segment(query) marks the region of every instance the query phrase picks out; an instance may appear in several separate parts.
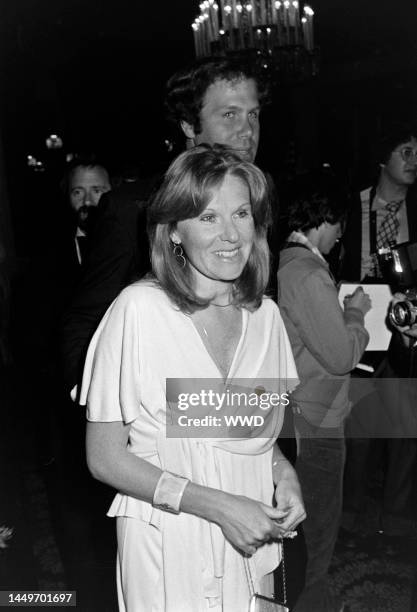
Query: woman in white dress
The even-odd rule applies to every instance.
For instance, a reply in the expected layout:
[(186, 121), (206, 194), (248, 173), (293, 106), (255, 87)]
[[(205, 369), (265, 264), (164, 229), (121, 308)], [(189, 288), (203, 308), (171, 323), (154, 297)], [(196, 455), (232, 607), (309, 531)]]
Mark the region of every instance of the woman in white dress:
[[(194, 612), (213, 611), (240, 612), (247, 609), (250, 591), (244, 561), (248, 558), (256, 590), (271, 595), (271, 574), (280, 562), (280, 540), (306, 517), (296, 474), (274, 443), (282, 425), (286, 394), (294, 387), (297, 377), (289, 342), (275, 303), (263, 296), (270, 271), (266, 235), (270, 214), (267, 184), (261, 170), (222, 148), (202, 145), (184, 153), (171, 164), (149, 210), (149, 225), (154, 275), (125, 289), (107, 311), (89, 347), (80, 400), (87, 405), (87, 461), (93, 476), (118, 490), (108, 515), (117, 517), (118, 554), (117, 571), (119, 609), (128, 612)], [(263, 426), (239, 427), (225, 421), (224, 398), (236, 385), (250, 397), (271, 397), (266, 393), (275, 391), (274, 404), (260, 410)], [(204, 427), (191, 419), (202, 407), (208, 418)], [(232, 408), (233, 415), (255, 409)], [(199, 403), (189, 393), (198, 391)]]

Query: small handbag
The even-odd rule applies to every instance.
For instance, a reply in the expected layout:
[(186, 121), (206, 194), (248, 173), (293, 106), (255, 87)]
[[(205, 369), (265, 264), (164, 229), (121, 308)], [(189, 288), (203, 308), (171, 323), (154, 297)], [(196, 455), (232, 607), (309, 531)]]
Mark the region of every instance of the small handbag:
[(284, 546), (282, 546), (282, 557), (281, 561), (282, 575), (282, 583), (283, 587), (282, 589), (283, 603), (278, 602), (275, 598), (271, 598), (263, 596), (255, 592), (254, 583), (250, 567), (249, 560), (245, 557), (244, 564), (249, 587), (250, 596), (248, 612), (289, 612), (289, 609), (286, 605), (287, 600), (286, 583), (286, 577), (284, 553)]

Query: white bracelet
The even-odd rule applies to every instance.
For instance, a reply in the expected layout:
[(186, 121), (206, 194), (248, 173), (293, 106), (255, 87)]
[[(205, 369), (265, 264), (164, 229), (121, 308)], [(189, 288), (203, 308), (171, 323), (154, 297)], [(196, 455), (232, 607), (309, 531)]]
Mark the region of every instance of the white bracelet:
[(180, 506), (184, 491), (187, 485), (190, 481), (186, 478), (172, 473), (168, 471), (163, 471), (159, 479), (155, 489), (152, 504), (155, 508), (176, 514), (180, 514)]

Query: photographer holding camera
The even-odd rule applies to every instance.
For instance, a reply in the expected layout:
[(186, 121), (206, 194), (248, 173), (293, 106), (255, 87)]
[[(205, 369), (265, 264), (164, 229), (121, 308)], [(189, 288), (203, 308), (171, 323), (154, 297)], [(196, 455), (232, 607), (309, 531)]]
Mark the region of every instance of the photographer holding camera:
[[(367, 362), (374, 367), (378, 383), (377, 401), (361, 407), (357, 414), (369, 409), (369, 432), (363, 438), (350, 440), (347, 468), (344, 527), (350, 531), (360, 530), (366, 533), (383, 532), (387, 535), (409, 535), (412, 527), (410, 505), (416, 459), (416, 443), (410, 437), (417, 428), (413, 426), (416, 386), (409, 378), (415, 376), (415, 349), (410, 341), (410, 332), (394, 321), (392, 340), (386, 353), (367, 355)], [(352, 209), (343, 240), (339, 278), (356, 282), (387, 283), (397, 289), (405, 283), (394, 283), (391, 273), (387, 279), (385, 262), (395, 267), (392, 255), (400, 257), (402, 247), (395, 246), (403, 243), (414, 244), (417, 240), (417, 211), (416, 190), (413, 186), (417, 175), (417, 131), (408, 126), (394, 125), (384, 135), (379, 145), (379, 175), (375, 185), (363, 191)], [(377, 469), (378, 458), (386, 464), (382, 507), (379, 512), (364, 510), (364, 496), (367, 492), (367, 480)], [(409, 304), (398, 305), (406, 296), (394, 297), (390, 318), (392, 322), (394, 311), (400, 318), (407, 313)], [(369, 439), (384, 435), (382, 439)]]
[[(396, 358), (402, 357), (403, 363), (407, 369), (408, 380), (403, 382), (408, 391), (410, 404), (416, 406), (417, 404), (417, 385), (413, 383), (412, 378), (417, 378), (417, 301), (414, 299), (410, 300), (410, 295), (398, 292), (394, 294), (391, 306), (389, 311), (397, 314), (410, 313), (406, 321), (406, 325), (398, 325), (399, 316), (395, 319), (391, 316), (390, 321), (397, 331), (396, 337), (398, 342), (396, 345)], [(415, 612), (417, 609), (417, 569), (415, 574), (413, 591), (410, 612)], [(413, 431), (417, 430), (415, 421), (413, 427)], [(415, 444), (416, 440), (409, 440)], [(406, 308), (404, 309), (405, 304), (407, 304)]]
[(353, 282), (383, 282), (377, 256), (378, 249), (409, 241), (413, 242), (417, 241), (417, 210), (415, 189), (410, 189), (415, 182), (417, 174), (417, 131), (408, 126), (394, 125), (385, 134), (378, 145), (377, 161), (379, 170), (377, 179), (373, 186), (361, 191), (351, 209), (343, 238), (338, 275), (340, 279)]

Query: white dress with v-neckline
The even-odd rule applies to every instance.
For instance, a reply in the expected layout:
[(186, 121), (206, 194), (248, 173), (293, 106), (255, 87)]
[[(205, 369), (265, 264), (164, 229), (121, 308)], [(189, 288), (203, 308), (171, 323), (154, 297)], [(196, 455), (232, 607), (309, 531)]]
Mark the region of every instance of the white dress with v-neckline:
[[(282, 425), (284, 407), (279, 407), (271, 411), (273, 435), (267, 438), (213, 438), (166, 437), (167, 400), (166, 379), (219, 379), (219, 372), (189, 316), (180, 311), (157, 285), (149, 281), (139, 281), (124, 290), (109, 308), (91, 342), (86, 360), (80, 402), (87, 405), (87, 418), (91, 421), (130, 423), (129, 451), (159, 467), (187, 477), (196, 483), (252, 498), (271, 505), (273, 494), (271, 458), (273, 445)], [(119, 529), (118, 564), (119, 608), (131, 612), (143, 610), (174, 612), (206, 612), (209, 606), (221, 606), (225, 612), (241, 611), (246, 607), (249, 595), (242, 557), (225, 539), (219, 527), (192, 515), (173, 515), (153, 508), (149, 503), (118, 493), (107, 514), (137, 526), (146, 543), (133, 553), (124, 529)], [(242, 332), (231, 366), (228, 379), (244, 379), (255, 388), (258, 380), (275, 379), (280, 392), (292, 390), (296, 383), (297, 375), (288, 338), (277, 305), (266, 297), (256, 312), (244, 310)], [(273, 543), (260, 547), (250, 561), (257, 581), (270, 572), (280, 563), (279, 544)], [(156, 532), (160, 538), (159, 545), (155, 542)]]
[[(206, 344), (203, 337), (200, 333), (197, 326), (195, 320), (194, 322), (190, 316), (189, 318), (191, 323), (198, 337), (204, 348), (207, 352), (212, 361), (216, 368), (218, 373), (223, 379), (225, 384), (230, 377), (233, 370), (235, 360), (239, 352), (240, 346), (244, 339), (248, 322), (248, 312), (245, 308), (240, 311), (241, 317), (241, 330), (238, 342), (231, 361), (226, 378), (224, 375), (212, 352)], [(201, 322), (200, 324), (207, 337), (207, 341), (209, 344), (209, 339), (206, 331)]]

